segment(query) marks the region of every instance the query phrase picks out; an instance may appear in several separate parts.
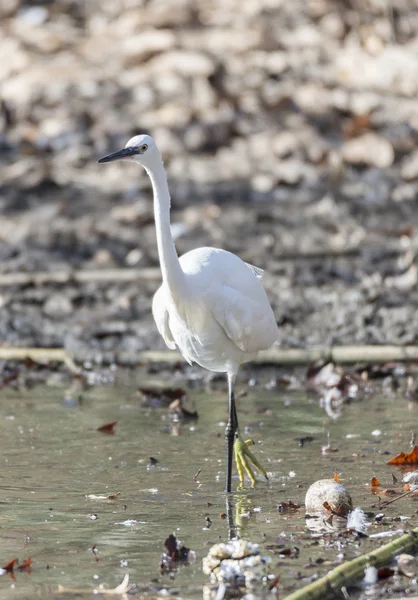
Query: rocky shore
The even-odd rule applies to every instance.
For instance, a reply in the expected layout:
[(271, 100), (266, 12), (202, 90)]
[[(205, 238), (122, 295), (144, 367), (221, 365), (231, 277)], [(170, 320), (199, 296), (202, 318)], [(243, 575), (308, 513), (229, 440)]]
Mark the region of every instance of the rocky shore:
[(190, 0), (59, 1), (35, 5), (19, 0), (5, 0), (0, 7), (3, 42), (0, 49), (0, 341), (1, 345), (59, 347), (95, 354), (108, 351), (131, 353), (164, 347), (151, 318), (151, 296), (160, 284), (149, 181), (135, 164), (98, 165), (96, 160), (106, 152), (121, 148), (132, 135), (145, 130), (155, 137), (163, 153), (171, 188), (173, 229), (179, 254), (203, 244), (223, 247), (266, 270), (265, 283), (281, 329), (283, 347), (325, 344), (418, 344), (417, 250), (418, 246), (418, 13), (416, 1), (402, 0), (386, 9), (377, 1)]

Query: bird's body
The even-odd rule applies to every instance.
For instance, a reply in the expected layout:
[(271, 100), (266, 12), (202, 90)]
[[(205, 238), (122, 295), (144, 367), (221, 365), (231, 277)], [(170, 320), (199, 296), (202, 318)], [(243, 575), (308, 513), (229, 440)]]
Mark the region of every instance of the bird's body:
[(249, 450), (247, 443), (240, 439), (235, 405), (234, 384), (240, 365), (253, 359), (260, 350), (267, 349), (277, 340), (278, 332), (274, 315), (261, 282), (262, 270), (245, 263), (235, 255), (224, 250), (206, 247), (193, 250), (178, 258), (170, 229), (170, 198), (167, 181), (161, 155), (153, 139), (147, 135), (138, 135), (131, 139), (124, 149), (104, 157), (98, 162), (110, 162), (116, 160), (133, 160), (145, 168), (151, 180), (154, 196), (154, 211), (157, 241), (163, 283), (154, 296), (152, 310), (159, 331), (168, 347), (173, 349), (177, 347), (188, 363), (196, 363), (208, 370), (227, 373), (229, 386), (229, 419), (226, 432), (227, 444), (227, 475), (226, 491), (231, 492), (232, 457), (234, 452), (242, 485), (245, 468), (254, 485), (255, 478), (248, 461), (249, 459), (266, 478), (266, 472)]
[(185, 286), (183, 294), (172, 294), (164, 282), (154, 297), (152, 311), (159, 331), (168, 347), (173, 349), (177, 347), (183, 356), (190, 364), (196, 363), (208, 370), (216, 372), (225, 372), (232, 376), (236, 375), (240, 364), (252, 360), (259, 351), (270, 347), (277, 340), (277, 329), (274, 317), (264, 289), (260, 281), (262, 271), (245, 263), (234, 254), (220, 249), (204, 247), (190, 251), (179, 259), (181, 267), (185, 275)]

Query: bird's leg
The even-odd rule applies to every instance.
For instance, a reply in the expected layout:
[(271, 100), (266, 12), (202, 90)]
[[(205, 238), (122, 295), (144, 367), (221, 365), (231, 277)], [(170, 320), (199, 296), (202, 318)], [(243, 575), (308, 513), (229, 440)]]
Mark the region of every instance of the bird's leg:
[(255, 443), (251, 440), (244, 441), (240, 436), (235, 402), (234, 389), (235, 376), (228, 375), (229, 393), (229, 418), (225, 433), (227, 449), (226, 493), (231, 492), (232, 470), (233, 457), (236, 463), (240, 482), (240, 488), (244, 488), (244, 476), (246, 472), (251, 482), (251, 487), (255, 487), (256, 479), (251, 464), (268, 480), (267, 474), (264, 468), (248, 448)]
[(227, 454), (226, 486), (226, 492), (231, 493), (232, 470), (232, 466), (234, 451), (234, 444), (238, 428), (238, 423), (235, 404), (234, 387), (235, 376), (229, 375), (228, 373), (228, 384), (229, 406), (229, 416), (227, 426), (225, 431)]
[(256, 479), (250, 463), (252, 463), (257, 470), (268, 480), (268, 476), (264, 468), (253, 454), (249, 451), (249, 446), (254, 445), (254, 441), (250, 439), (245, 441), (238, 434), (234, 444), (234, 454), (240, 481), (240, 488), (244, 488), (244, 474), (246, 472), (251, 482), (251, 487), (255, 487)]

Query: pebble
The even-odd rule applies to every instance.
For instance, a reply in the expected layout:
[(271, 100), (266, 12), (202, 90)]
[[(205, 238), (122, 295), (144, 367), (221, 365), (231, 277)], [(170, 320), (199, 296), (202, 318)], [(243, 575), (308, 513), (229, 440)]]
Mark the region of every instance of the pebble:
[(381, 136), (374, 133), (367, 133), (363, 135), (345, 142), (342, 147), (341, 152), (343, 158), (347, 163), (354, 164), (363, 164), (377, 167), (383, 169), (391, 166), (394, 159), (394, 151), (390, 142)]
[(69, 316), (73, 311), (73, 306), (71, 301), (68, 297), (61, 293), (57, 293), (50, 296), (46, 301), (43, 306), (43, 313), (51, 318), (56, 319)]

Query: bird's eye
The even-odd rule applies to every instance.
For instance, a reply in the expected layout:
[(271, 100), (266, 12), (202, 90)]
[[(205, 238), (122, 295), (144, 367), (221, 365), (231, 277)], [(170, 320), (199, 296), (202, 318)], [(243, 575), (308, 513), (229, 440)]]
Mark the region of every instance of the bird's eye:
[(141, 151), (142, 153), (146, 151), (148, 148), (148, 146), (149, 145), (145, 144), (141, 146)]

